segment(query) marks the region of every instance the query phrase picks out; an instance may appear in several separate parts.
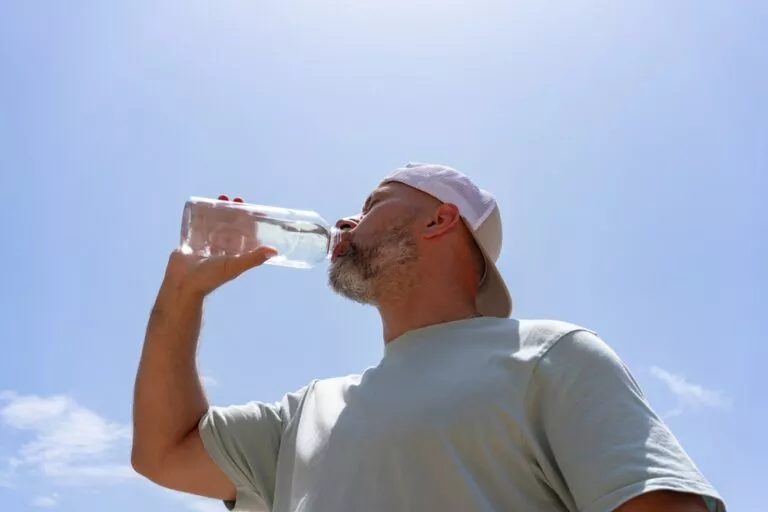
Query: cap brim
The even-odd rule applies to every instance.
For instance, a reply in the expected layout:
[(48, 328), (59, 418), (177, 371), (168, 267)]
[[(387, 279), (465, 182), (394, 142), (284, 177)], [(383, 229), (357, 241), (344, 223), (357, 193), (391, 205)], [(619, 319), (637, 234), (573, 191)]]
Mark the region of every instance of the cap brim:
[(486, 267), (486, 275), (480, 287), (476, 301), (478, 312), (484, 316), (493, 317), (506, 318), (510, 317), (513, 309), (513, 302), (507, 286), (494, 262), (483, 252), (485, 257)]

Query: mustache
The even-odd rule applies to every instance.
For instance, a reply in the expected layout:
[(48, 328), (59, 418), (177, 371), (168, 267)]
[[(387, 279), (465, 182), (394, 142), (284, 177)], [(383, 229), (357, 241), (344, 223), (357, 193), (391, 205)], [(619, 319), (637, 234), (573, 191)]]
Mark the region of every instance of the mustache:
[(334, 244), (333, 250), (333, 254), (337, 256), (344, 256), (344, 257), (359, 253), (360, 249), (359, 245), (355, 243), (352, 236), (348, 233), (344, 233), (339, 235)]

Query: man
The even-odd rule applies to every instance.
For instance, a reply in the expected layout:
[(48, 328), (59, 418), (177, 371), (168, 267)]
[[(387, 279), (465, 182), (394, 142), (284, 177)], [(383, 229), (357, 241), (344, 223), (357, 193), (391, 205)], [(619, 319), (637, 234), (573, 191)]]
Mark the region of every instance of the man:
[(448, 511), (725, 512), (724, 503), (651, 408), (621, 360), (594, 332), (558, 321), (520, 321), (510, 318), (513, 303), (495, 264), (501, 248), (501, 218), (495, 199), (454, 169), (436, 165), (408, 164), (385, 179), (367, 200), (360, 214), (336, 224), (347, 231), (334, 251), (328, 275), (332, 289), (352, 300), (378, 308), (382, 321), (385, 354), (380, 363), (357, 376), (314, 381), (275, 404), (256, 402), (230, 407), (209, 407), (196, 370), (195, 355), (204, 298), (218, 287), (275, 255), (272, 249), (261, 247), (243, 256), (201, 260), (174, 251), (150, 318), (135, 389), (133, 466), (143, 476), (167, 488), (223, 500), (228, 509), (321, 512)]

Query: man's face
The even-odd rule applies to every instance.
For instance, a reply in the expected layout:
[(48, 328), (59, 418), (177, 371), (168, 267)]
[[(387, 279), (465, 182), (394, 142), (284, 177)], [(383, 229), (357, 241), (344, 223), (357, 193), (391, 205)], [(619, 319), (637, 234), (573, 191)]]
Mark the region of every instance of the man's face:
[(329, 284), (338, 293), (354, 301), (364, 304), (374, 304), (378, 302), (377, 291), (383, 289), (380, 285), (383, 279), (397, 280), (407, 275), (418, 255), (415, 227), (420, 211), (417, 205), (417, 191), (399, 183), (390, 183), (378, 187), (365, 202), (361, 214), (338, 221), (337, 226), (346, 226), (350, 228), (344, 235), (335, 249), (329, 269)]

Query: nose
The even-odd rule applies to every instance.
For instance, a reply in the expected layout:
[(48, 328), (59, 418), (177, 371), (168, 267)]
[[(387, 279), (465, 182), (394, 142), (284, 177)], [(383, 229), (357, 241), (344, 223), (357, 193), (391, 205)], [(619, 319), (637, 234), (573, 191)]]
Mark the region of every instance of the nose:
[(359, 216), (352, 216), (337, 220), (335, 226), (336, 228), (342, 231), (347, 231), (355, 228), (358, 224), (360, 219)]

